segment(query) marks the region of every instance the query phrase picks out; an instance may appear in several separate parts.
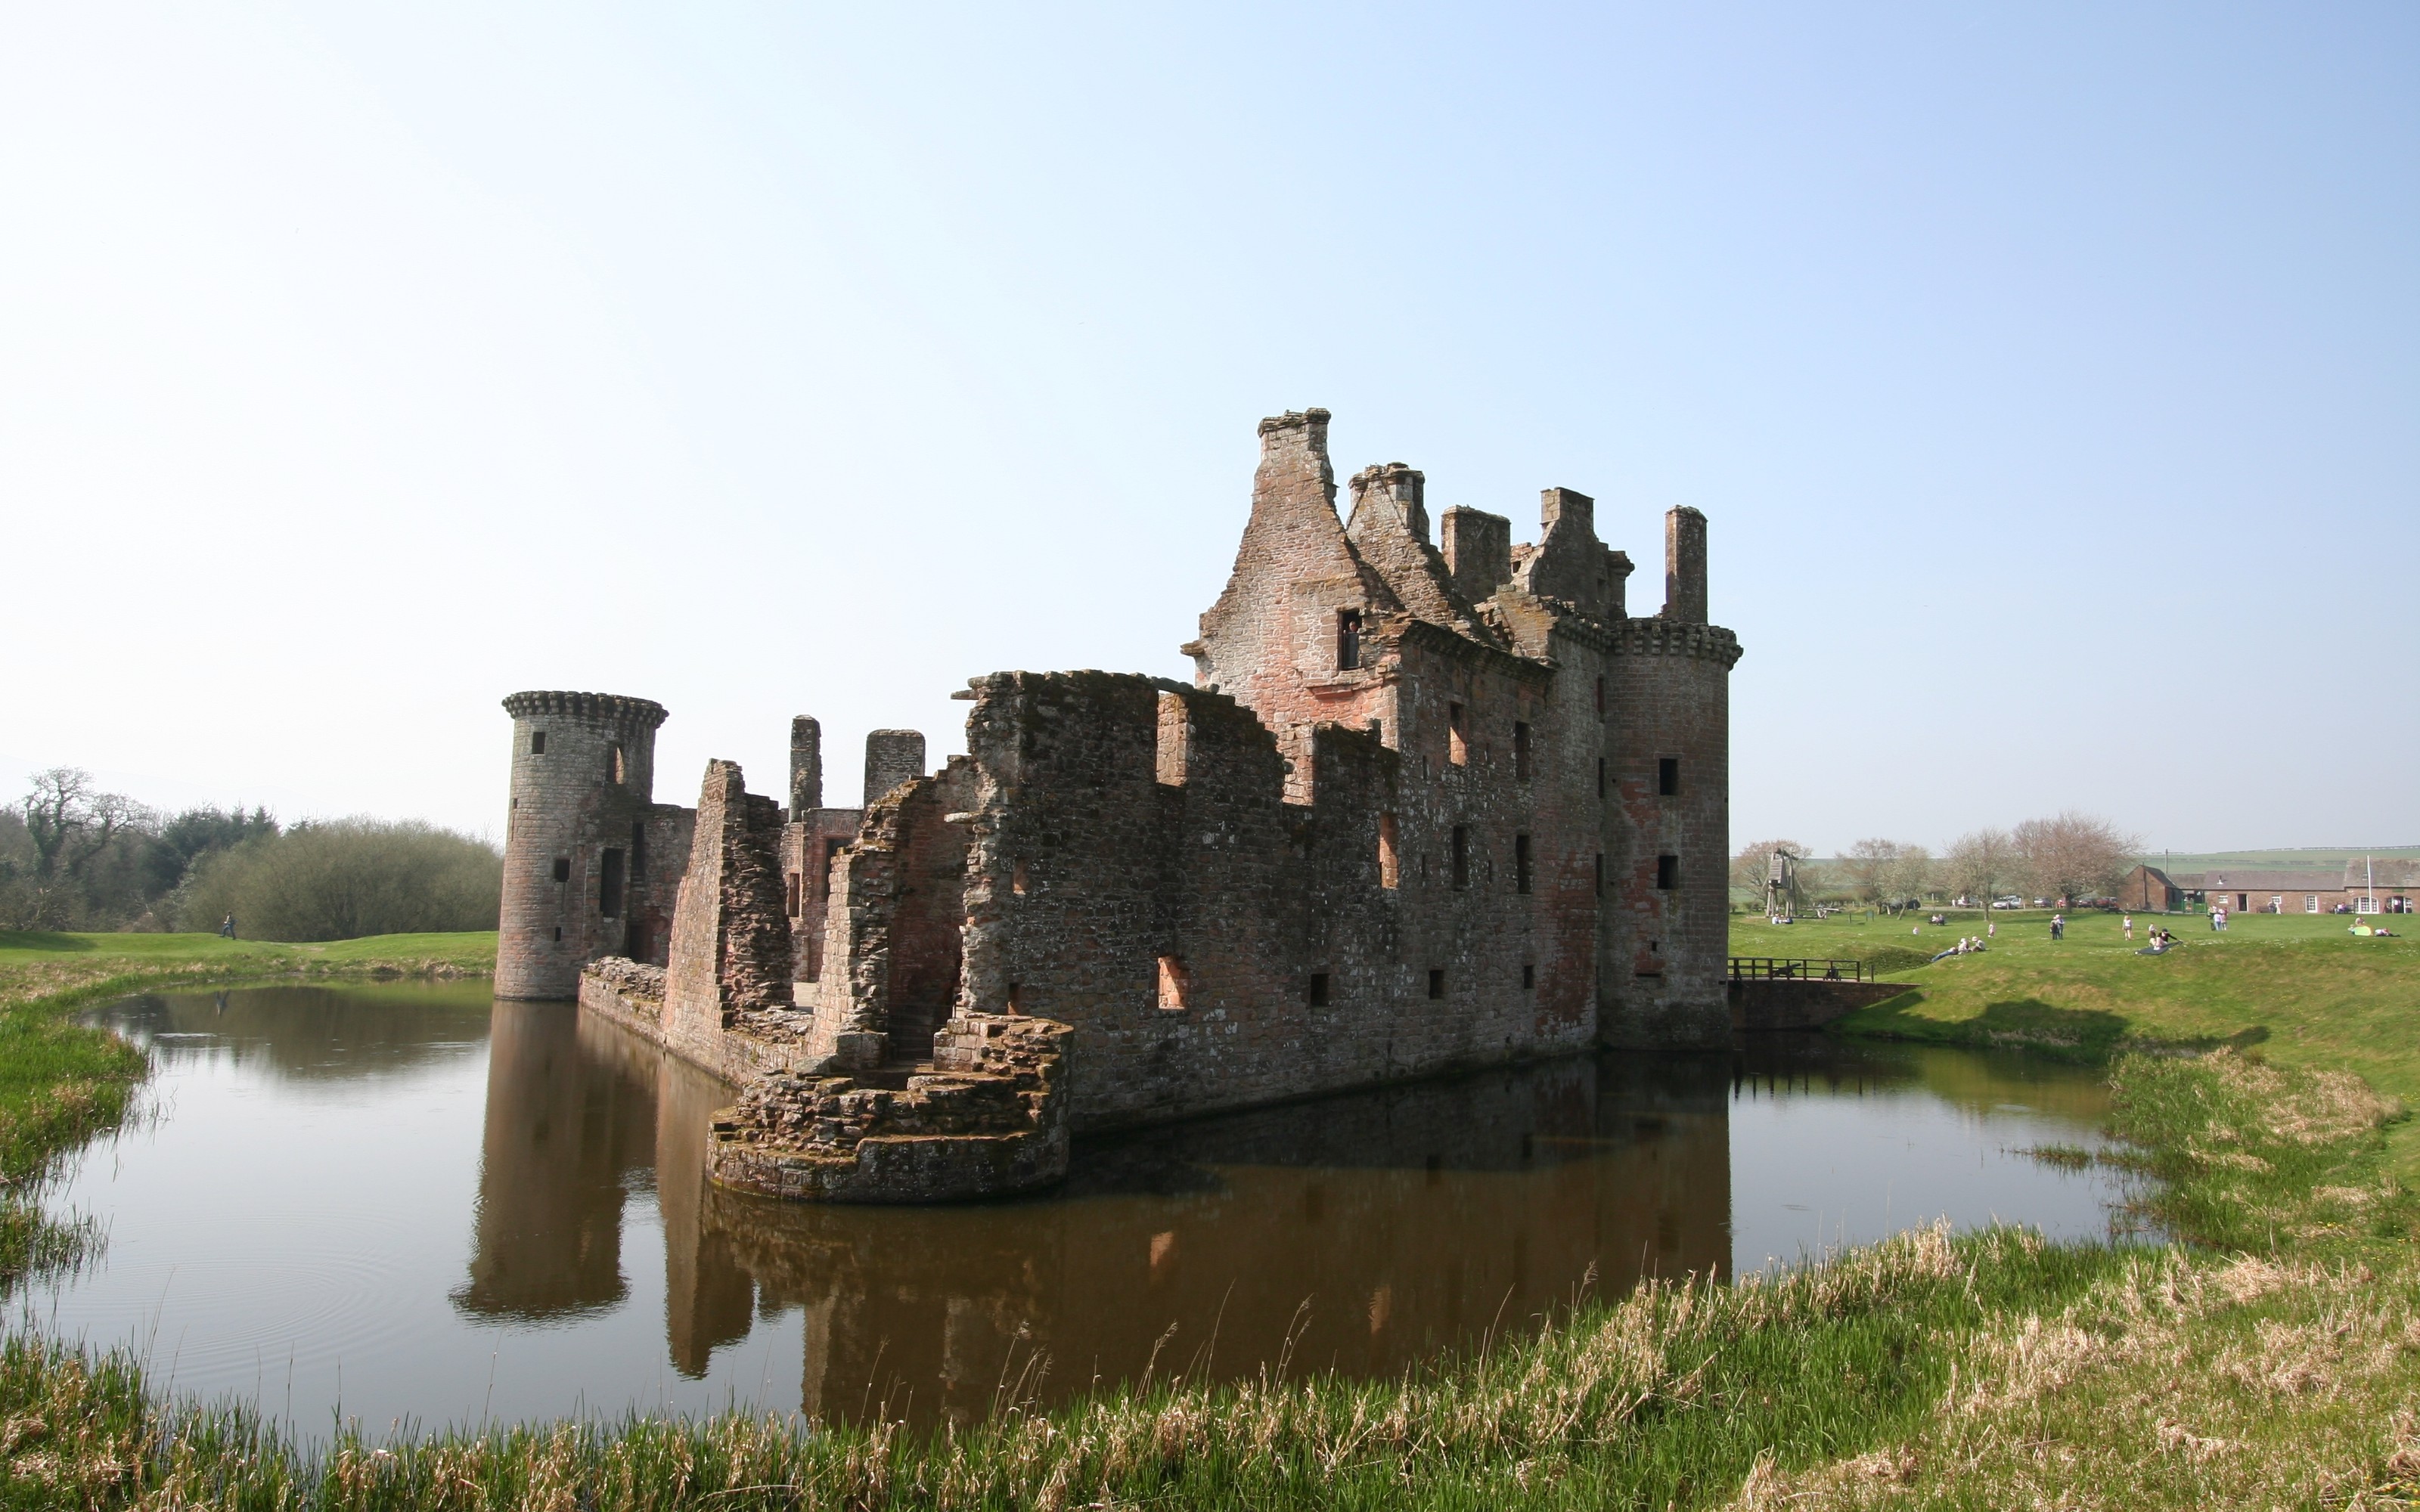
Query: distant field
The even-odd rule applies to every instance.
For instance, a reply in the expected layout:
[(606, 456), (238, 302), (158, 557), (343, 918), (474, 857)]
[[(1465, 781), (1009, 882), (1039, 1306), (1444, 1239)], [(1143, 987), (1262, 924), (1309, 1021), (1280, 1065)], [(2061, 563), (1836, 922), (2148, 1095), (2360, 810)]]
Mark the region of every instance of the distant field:
[[(2213, 933), (2204, 917), (2135, 915), (2135, 943), (2123, 940), (2119, 916), (2094, 912), (2071, 917), (2066, 940), (2050, 940), (2046, 911), (1996, 914), (1997, 936), (1985, 953), (1918, 965), (1905, 952), (1933, 953), (1988, 927), (1979, 911), (1959, 911), (1943, 926), (1854, 916), (1776, 927), (1758, 916), (1734, 919), (1730, 935), (1733, 955), (1876, 959), (1885, 980), (1907, 982), (1910, 993), (1840, 1020), (1841, 1032), (1945, 1042), (2025, 1044), (2095, 1060), (2129, 1046), (2205, 1046), (2232, 1041), (2283, 1062), (2357, 1072), (2380, 1089), (2420, 1108), (2420, 938), (2352, 936), (2348, 916), (2237, 915), (2225, 933)], [(2407, 1180), (2420, 1180), (2420, 1121), (2405, 1120), (2391, 1134), (2392, 1159)], [(2162, 958), (2136, 955), (2154, 921), (2175, 930), (2184, 948)], [(2402, 915), (2375, 918), (2401, 932)]]

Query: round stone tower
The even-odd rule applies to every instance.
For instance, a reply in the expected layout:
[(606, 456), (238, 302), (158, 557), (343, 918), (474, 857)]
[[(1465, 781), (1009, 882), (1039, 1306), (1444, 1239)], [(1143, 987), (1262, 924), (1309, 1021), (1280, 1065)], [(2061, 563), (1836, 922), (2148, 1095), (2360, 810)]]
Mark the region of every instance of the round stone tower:
[(513, 720), (513, 748), (495, 992), (505, 998), (569, 998), (577, 995), (580, 968), (591, 959), (626, 952), (631, 918), (630, 888), (642, 858), (644, 823), (652, 799), (653, 743), (668, 711), (649, 700), (582, 692), (526, 690), (503, 701)]

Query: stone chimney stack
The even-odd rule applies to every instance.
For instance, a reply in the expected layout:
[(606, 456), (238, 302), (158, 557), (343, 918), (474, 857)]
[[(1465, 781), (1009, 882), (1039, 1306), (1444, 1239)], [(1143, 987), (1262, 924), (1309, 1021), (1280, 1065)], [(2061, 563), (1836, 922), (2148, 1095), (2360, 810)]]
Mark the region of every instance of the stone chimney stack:
[(1264, 419), (1260, 422), (1261, 457), (1254, 483), (1255, 510), (1283, 501), (1300, 503), (1314, 496), (1324, 501), (1332, 514), (1335, 497), (1335, 478), (1328, 455), (1327, 438), (1330, 411), (1317, 408)]
[(1561, 486), (1542, 489), (1542, 523), (1544, 532), (1555, 532), (1560, 526), (1590, 539), (1594, 539), (1593, 498)]
[(1708, 624), (1707, 529), (1704, 514), (1690, 506), (1678, 506), (1667, 513), (1667, 596), (1662, 617), (1672, 622)]
[(1512, 576), (1510, 518), (1466, 508), (1448, 510), (1442, 517), (1442, 552), (1456, 591), (1474, 605), (1492, 597)]
[(809, 811), (821, 808), (823, 777), (820, 751), (820, 730), (818, 721), (812, 717), (799, 716), (792, 720), (790, 739), (789, 794), (789, 817), (792, 823), (801, 822)]
[(863, 804), (869, 808), (898, 785), (925, 775), (925, 739), (921, 732), (910, 730), (877, 730), (868, 733), (865, 747)]
[(1413, 539), (1425, 544), (1430, 538), (1430, 527), (1424, 502), (1424, 474), (1401, 461), (1366, 468), (1349, 480), (1357, 517), (1367, 504), (1377, 503), (1399, 520)]

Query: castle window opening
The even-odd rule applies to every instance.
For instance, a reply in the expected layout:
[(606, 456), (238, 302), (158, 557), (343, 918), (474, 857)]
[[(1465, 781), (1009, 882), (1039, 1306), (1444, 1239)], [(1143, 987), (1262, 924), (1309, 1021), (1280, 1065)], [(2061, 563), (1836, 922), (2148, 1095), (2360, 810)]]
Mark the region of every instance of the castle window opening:
[(1367, 730), (1373, 741), (1381, 745), (1385, 745), (1384, 723), (1383, 719), (1373, 718), (1368, 722)]
[(624, 748), (618, 741), (608, 747), (607, 778), (612, 784), (619, 786), (625, 783), (625, 766)]
[(1336, 663), (1339, 671), (1352, 671), (1360, 668), (1361, 610), (1349, 609), (1337, 611)]
[(1007, 987), (1007, 1006), (1010, 1015), (1016, 1015), (1022, 1013), (1022, 1005), (1021, 983), (1012, 980)]
[(785, 885), (785, 910), (788, 916), (794, 918), (799, 918), (802, 911), (803, 878), (800, 872), (793, 871), (787, 873)]
[(1596, 853), (1594, 859), (1594, 891), (1601, 896), (1605, 889), (1605, 857), (1603, 853)]
[(1398, 826), (1395, 814), (1382, 811), (1378, 821), (1378, 855), (1380, 886), (1386, 888), (1396, 888), (1399, 885)]
[(563, 932), (560, 925), (554, 927), (552, 932), (553, 939), (556, 943), (560, 943), (563, 936)]
[(1310, 973), (1308, 987), (1308, 1005), (1315, 1008), (1328, 1006), (1330, 999), (1330, 978), (1328, 973), (1323, 972)]
[(556, 857), (552, 863), (552, 879), (558, 883), (566, 883), (570, 879), (571, 866), (570, 858), (566, 857)]
[(1012, 894), (1022, 897), (1029, 892), (1030, 875), (1028, 861), (1020, 858), (1013, 861), (1011, 881)]
[(1530, 750), (1530, 726), (1525, 721), (1516, 721), (1513, 726), (1513, 751), (1516, 780), (1529, 781), (1531, 774)]
[(543, 731), (533, 732), (531, 738), (530, 753), (534, 755), (542, 755), (546, 753), (547, 744), (547, 733)]
[(1189, 977), (1180, 959), (1176, 955), (1164, 954), (1157, 957), (1158, 1005), (1163, 1011), (1182, 1011), (1188, 1007)]
[(1445, 985), (1446, 972), (1441, 968), (1431, 968), (1427, 975), (1427, 996), (1431, 999), (1442, 999), (1445, 995)]
[(1163, 785), (1181, 786), (1186, 784), (1188, 755), (1188, 718), (1185, 701), (1179, 694), (1163, 692), (1158, 697), (1156, 756), (1156, 780)]
[(1450, 764), (1459, 765), (1468, 764), (1468, 743), (1463, 704), (1452, 702), (1448, 704), (1448, 729), (1449, 746), (1448, 758)]
[(634, 915), (627, 926), (625, 954), (630, 959), (643, 962), (647, 959), (648, 933), (644, 921)]
[(609, 918), (619, 917), (623, 899), (625, 880), (625, 853), (621, 848), (610, 847), (602, 851), (599, 873), (599, 916)]
[(1469, 858), (1467, 828), (1463, 825), (1454, 825), (1450, 833), (1451, 883), (1456, 889), (1467, 888), (1469, 882)]
[(1514, 836), (1515, 891), (1525, 895), (1531, 892), (1531, 849), (1530, 837), (1525, 833)]
[(1660, 757), (1657, 765), (1658, 795), (1664, 796), (1677, 795), (1680, 791), (1680, 760), (1675, 757)]
[(1674, 890), (1678, 885), (1678, 858), (1676, 855), (1666, 854), (1657, 856), (1656, 886), (1659, 890)]
[(1606, 760), (1601, 756), (1596, 763), (1596, 795), (1600, 799), (1606, 795)]
[(1524, 990), (1535, 990), (1536, 969), (1533, 964), (1525, 964), (1522, 968), (1522, 986)]

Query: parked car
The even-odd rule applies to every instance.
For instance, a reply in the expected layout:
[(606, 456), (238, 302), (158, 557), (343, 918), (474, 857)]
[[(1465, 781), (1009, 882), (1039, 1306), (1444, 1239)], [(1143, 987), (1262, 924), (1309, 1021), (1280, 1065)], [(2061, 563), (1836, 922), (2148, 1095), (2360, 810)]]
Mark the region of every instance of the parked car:
[(2024, 900), (2015, 896), (2008, 896), (1993, 900), (1990, 905), (1993, 909), (2012, 910), (2025, 907)]

